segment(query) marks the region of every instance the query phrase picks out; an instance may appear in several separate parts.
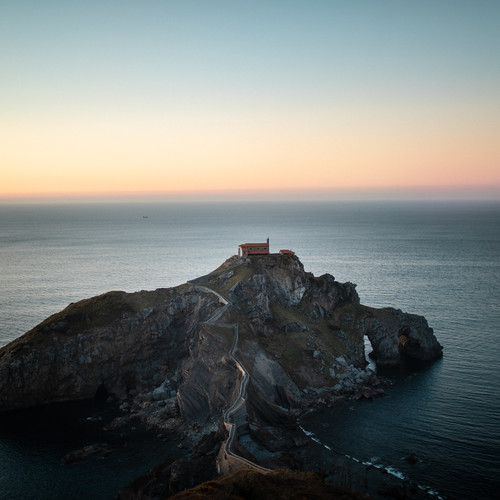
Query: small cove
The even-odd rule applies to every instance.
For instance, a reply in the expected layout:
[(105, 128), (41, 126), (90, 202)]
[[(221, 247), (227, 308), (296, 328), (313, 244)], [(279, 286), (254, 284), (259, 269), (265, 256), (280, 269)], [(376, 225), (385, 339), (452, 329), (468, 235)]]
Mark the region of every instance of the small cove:
[[(44, 499), (61, 498), (86, 499), (90, 498), (103, 499), (113, 498), (116, 493), (134, 479), (167, 458), (182, 458), (188, 450), (179, 446), (183, 439), (176, 435), (146, 428), (137, 421), (132, 421), (112, 430), (105, 430), (108, 424), (116, 417), (122, 414), (115, 406), (90, 400), (71, 403), (54, 404), (39, 408), (19, 411), (0, 416), (0, 453), (2, 457), (0, 464), (0, 478), (2, 485), (2, 494), (7, 498), (31, 498)], [(80, 461), (65, 465), (62, 458), (69, 453), (94, 444), (101, 444), (109, 453), (100, 453)]]

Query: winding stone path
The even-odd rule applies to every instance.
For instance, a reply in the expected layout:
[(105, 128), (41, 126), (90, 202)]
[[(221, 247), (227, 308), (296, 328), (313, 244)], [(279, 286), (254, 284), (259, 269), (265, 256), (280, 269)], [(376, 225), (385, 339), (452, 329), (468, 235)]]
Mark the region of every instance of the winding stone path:
[(228, 438), (223, 445), (225, 454), (247, 466), (262, 472), (270, 472), (270, 469), (265, 468), (235, 453), (232, 449), (232, 447), (236, 433), (237, 427), (236, 423), (232, 422), (233, 415), (246, 403), (246, 392), (249, 379), (249, 374), (243, 365), (235, 355), (238, 343), (239, 332), (237, 323), (231, 324), (223, 323), (219, 323), (218, 320), (231, 304), (227, 299), (217, 292), (207, 287), (201, 285), (193, 284), (197, 289), (216, 295), (224, 306), (211, 317), (205, 323), (233, 329), (233, 343), (229, 352), (229, 355), (243, 375), (243, 379), (240, 386), (239, 394), (231, 407), (224, 410), (223, 414), (224, 424), (229, 433)]

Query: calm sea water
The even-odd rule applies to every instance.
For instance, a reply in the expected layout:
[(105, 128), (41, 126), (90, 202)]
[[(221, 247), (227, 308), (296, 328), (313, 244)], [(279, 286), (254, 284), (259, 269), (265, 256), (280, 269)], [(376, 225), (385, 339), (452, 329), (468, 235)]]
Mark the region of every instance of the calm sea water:
[[(346, 403), (307, 419), (303, 425), (322, 442), (337, 452), (387, 467), (449, 498), (500, 498), (500, 358), (497, 347), (500, 340), (500, 203), (375, 203), (332, 203), (61, 205), (0, 205), (0, 345), (6, 344), (69, 303), (114, 289), (129, 291), (174, 286), (211, 271), (236, 252), (239, 243), (270, 238), (272, 252), (286, 247), (295, 250), (308, 272), (333, 274), (338, 280), (356, 282), (362, 303), (373, 306), (395, 306), (409, 312), (425, 315), (445, 349), (443, 359), (414, 373), (389, 373), (394, 383), (387, 391), (390, 396), (370, 402)], [(88, 498), (90, 485), (94, 498), (111, 498), (115, 490), (167, 453), (164, 448), (130, 459), (130, 468), (119, 466), (125, 458), (94, 459), (75, 468), (61, 467), (59, 457), (85, 440), (57, 439), (46, 429), (4, 426), (0, 432), (0, 498), (50, 498), (46, 485), (60, 484), (60, 491), (71, 491), (71, 498)], [(79, 408), (77, 419), (83, 426), (95, 409)], [(404, 459), (411, 452), (419, 458), (418, 464), (408, 465)], [(90, 429), (82, 434), (87, 440), (102, 438)], [(118, 479), (115, 469), (124, 472)]]

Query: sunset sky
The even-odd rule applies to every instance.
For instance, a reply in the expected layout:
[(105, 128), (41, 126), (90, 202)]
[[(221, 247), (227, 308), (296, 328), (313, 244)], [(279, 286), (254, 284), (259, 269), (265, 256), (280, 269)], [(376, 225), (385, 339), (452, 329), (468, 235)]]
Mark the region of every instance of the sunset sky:
[(252, 0), (17, 0), (1, 2), (0, 14), (0, 199), (108, 197), (135, 196), (168, 199), (185, 196), (210, 197), (265, 195), (311, 197), (361, 196), (414, 197), (500, 197), (500, 0)]

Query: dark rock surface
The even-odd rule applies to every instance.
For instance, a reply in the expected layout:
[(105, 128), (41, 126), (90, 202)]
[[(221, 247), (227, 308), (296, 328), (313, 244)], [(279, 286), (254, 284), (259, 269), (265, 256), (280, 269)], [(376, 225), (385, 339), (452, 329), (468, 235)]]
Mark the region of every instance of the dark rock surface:
[[(129, 418), (139, 418), (149, 426), (182, 433), (199, 446), (188, 463), (163, 464), (140, 484), (139, 490), (149, 490), (153, 499), (160, 484), (168, 484), (168, 495), (218, 475), (221, 443), (226, 439), (227, 431), (222, 422), (222, 415), (239, 397), (245, 370), (249, 379), (239, 409), (233, 416), (237, 430), (235, 445), (239, 455), (270, 468), (299, 464), (295, 451), (308, 442), (297, 426), (297, 418), (306, 410), (348, 397), (372, 398), (383, 394), (383, 385), (374, 372), (366, 368), (364, 336), (369, 337), (378, 365), (397, 365), (407, 358), (425, 361), (441, 356), (442, 349), (424, 318), (391, 308), (375, 309), (361, 305), (354, 283), (338, 283), (331, 274), (316, 277), (305, 271), (299, 259), (292, 255), (266, 255), (247, 258), (231, 257), (212, 273), (175, 288), (136, 293), (112, 292), (72, 304), (0, 350), (0, 412), (50, 403), (98, 397), (117, 402), (123, 413), (112, 425), (119, 426)], [(238, 327), (239, 336), (234, 358), (230, 353), (235, 336), (234, 324)], [(124, 498), (135, 498), (131, 489)], [(202, 442), (211, 435), (212, 445)]]
[(0, 350), (0, 410), (14, 409), (61, 401), (91, 398), (100, 393), (109, 394), (124, 400), (130, 392), (143, 393), (165, 385), (166, 378), (170, 381), (169, 390), (177, 391), (175, 374), (179, 372), (182, 362), (190, 356), (189, 350), (196, 342), (200, 322), (204, 321), (218, 305), (214, 298), (185, 287), (175, 289), (131, 294), (112, 292), (73, 304), (46, 320), (26, 334)]
[(205, 499), (252, 500), (257, 498), (268, 499), (298, 500), (306, 498), (320, 500), (363, 500), (364, 496), (326, 482), (313, 473), (295, 472), (283, 469), (266, 474), (253, 471), (243, 470), (232, 473), (193, 489), (178, 494), (171, 498), (178, 500), (193, 498)]
[(116, 500), (155, 499), (163, 499), (212, 479), (218, 476), (215, 459), (220, 448), (224, 436), (218, 431), (213, 431), (202, 438), (193, 449), (189, 460), (167, 460), (152, 469), (146, 474), (136, 479), (116, 495)]
[(111, 451), (106, 444), (94, 444), (92, 445), (88, 445), (81, 449), (72, 451), (64, 456), (62, 460), (62, 464), (66, 465), (85, 460), (95, 455), (100, 454), (106, 456), (113, 452)]
[(441, 355), (442, 349), (424, 317), (412, 314), (404, 313), (400, 310), (390, 308), (378, 309), (366, 308), (366, 313), (358, 320), (356, 325), (363, 334), (368, 336), (373, 348), (374, 357), (379, 365), (398, 365), (404, 356), (421, 361), (433, 360)]

